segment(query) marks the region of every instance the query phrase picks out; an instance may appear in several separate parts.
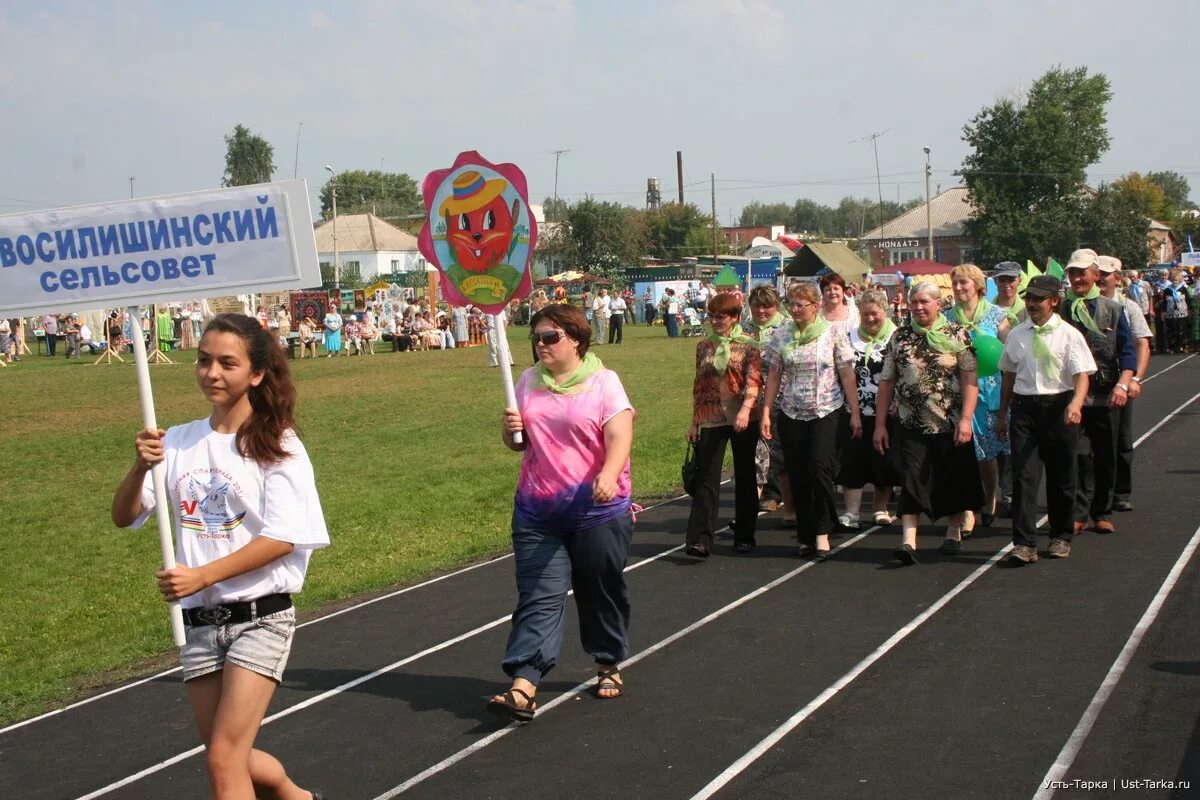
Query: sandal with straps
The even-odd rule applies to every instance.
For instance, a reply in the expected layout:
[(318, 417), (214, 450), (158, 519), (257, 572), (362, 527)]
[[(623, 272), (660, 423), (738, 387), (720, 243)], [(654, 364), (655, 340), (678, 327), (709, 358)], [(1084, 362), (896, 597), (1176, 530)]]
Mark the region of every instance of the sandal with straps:
[[(520, 688), (513, 687), (497, 696), (502, 699), (491, 699), (487, 704), (487, 709), (491, 712), (503, 716), (507, 716), (519, 721), (527, 722), (533, 719), (537, 706), (535, 699)], [(518, 704), (516, 694), (520, 694), (525, 700), (525, 705)]]
[[(615, 666), (605, 670), (599, 670), (597, 673), (597, 682), (595, 688), (595, 694), (597, 698), (606, 700), (619, 698), (624, 695), (623, 680), (620, 675), (620, 669)], [(602, 695), (599, 693), (606, 690), (609, 691), (616, 690), (616, 694)]]

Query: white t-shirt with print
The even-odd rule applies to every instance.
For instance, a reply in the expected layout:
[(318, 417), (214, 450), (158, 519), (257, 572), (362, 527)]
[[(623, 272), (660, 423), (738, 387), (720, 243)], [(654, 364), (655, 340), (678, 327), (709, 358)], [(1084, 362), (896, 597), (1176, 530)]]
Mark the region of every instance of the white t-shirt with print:
[[(330, 544), (312, 468), (304, 446), (292, 431), (284, 435), (283, 448), (291, 457), (267, 468), (237, 453), (235, 435), (215, 432), (206, 418), (168, 429), (164, 442), (167, 493), (172, 508), (177, 562), (195, 568), (235, 552), (259, 535), (294, 544), (293, 552), (257, 569), (220, 582), (180, 601), (185, 608), (251, 600), (274, 593), (298, 593), (302, 588), (311, 552)], [(141, 493), (143, 512), (130, 527), (139, 529), (154, 510), (155, 499), (151, 472), (146, 474)]]

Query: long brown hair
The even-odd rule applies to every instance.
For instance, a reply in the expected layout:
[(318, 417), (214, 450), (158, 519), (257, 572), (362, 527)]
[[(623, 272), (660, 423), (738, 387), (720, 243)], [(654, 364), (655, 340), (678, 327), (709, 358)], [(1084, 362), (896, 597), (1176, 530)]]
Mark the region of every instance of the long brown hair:
[(205, 328), (205, 333), (212, 331), (234, 334), (242, 340), (250, 360), (251, 370), (264, 376), (258, 386), (252, 386), (247, 393), (253, 413), (238, 429), (235, 441), (240, 454), (262, 465), (276, 464), (286, 459), (289, 455), (282, 447), (283, 437), (288, 430), (296, 430), (295, 416), (296, 390), (282, 349), (273, 335), (263, 328), (258, 320), (242, 314), (228, 313), (215, 316)]

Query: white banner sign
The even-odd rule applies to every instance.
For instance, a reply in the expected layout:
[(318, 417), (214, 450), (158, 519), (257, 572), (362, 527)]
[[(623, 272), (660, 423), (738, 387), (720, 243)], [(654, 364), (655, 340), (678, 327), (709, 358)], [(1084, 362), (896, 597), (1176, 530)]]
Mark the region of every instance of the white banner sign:
[(1189, 266), (1200, 266), (1200, 252), (1186, 252), (1180, 254), (1179, 260), (1182, 265)]
[(72, 308), (94, 308), (161, 303), (168, 301), (319, 286), (321, 282), (306, 185), (303, 179), (6, 216), (0, 216), (0, 314), (26, 316)]

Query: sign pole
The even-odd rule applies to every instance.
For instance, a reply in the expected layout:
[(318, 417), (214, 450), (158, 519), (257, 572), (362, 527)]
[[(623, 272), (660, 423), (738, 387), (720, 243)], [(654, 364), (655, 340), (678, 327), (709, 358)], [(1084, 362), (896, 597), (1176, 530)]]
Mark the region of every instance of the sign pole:
[[(161, 462), (152, 467), (151, 471), (156, 501), (156, 513), (163, 564), (164, 569), (173, 569), (176, 565), (173, 543), (173, 530), (171, 524), (166, 486), (165, 464)], [(147, 354), (144, 339), (140, 334), (140, 325), (135, 325), (137, 329), (133, 338), (134, 358), (144, 427), (151, 430), (158, 430), (153, 400)], [(181, 648), (185, 643), (186, 639), (180, 601), (171, 601), (169, 609), (173, 639), (176, 646)], [(135, 305), (128, 307), (127, 312), (133, 320), (140, 321), (140, 308)]]
[[(502, 310), (500, 313), (491, 315), (492, 324), (497, 336), (497, 357), (506, 398), (506, 407), (517, 408), (517, 403), (510, 365), (511, 358), (506, 330), (506, 313)], [(523, 441), (523, 436), (519, 431), (513, 434), (513, 442), (520, 445)]]

